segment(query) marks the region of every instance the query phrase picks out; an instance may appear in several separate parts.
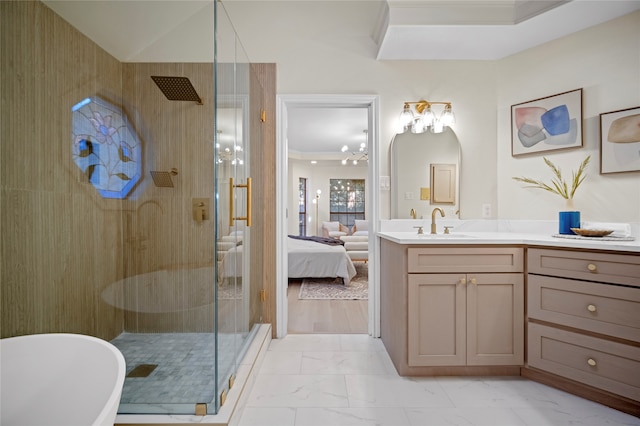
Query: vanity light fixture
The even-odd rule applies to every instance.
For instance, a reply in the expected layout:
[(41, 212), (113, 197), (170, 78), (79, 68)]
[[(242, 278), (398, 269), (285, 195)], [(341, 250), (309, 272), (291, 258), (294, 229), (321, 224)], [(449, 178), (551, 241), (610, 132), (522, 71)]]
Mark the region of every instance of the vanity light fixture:
[[(400, 115), (398, 123), (398, 133), (404, 133), (408, 131), (415, 133), (423, 133), (428, 130), (434, 133), (441, 133), (445, 128), (455, 124), (455, 117), (452, 111), (452, 107), (451, 102), (431, 102), (424, 100), (405, 102), (403, 110)], [(432, 109), (432, 105), (445, 105), (443, 110), (439, 116)]]

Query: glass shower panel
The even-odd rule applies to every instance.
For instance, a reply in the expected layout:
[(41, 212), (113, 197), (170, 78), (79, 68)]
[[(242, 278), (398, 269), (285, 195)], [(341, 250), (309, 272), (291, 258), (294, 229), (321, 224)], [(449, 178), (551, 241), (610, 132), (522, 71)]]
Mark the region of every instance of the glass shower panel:
[[(253, 141), (261, 137), (254, 124), (259, 117), (251, 115), (254, 107), (261, 102), (261, 91), (251, 71), (249, 60), (221, 3), (216, 2), (216, 32), (215, 87), (216, 109), (215, 125), (216, 173), (216, 242), (215, 246), (218, 271), (217, 276), (217, 330), (218, 392), (223, 395), (232, 384), (242, 357), (251, 337), (250, 309), (258, 295), (250, 290), (250, 259), (252, 243), (252, 211), (251, 146)], [(217, 398), (218, 405), (222, 398)]]
[[(122, 63), (122, 102), (131, 113), (133, 124), (142, 143), (143, 178), (122, 204), (123, 229), (122, 246), (123, 278), (109, 287), (102, 295), (122, 310), (123, 332), (111, 341), (125, 354), (127, 373), (119, 410), (119, 414), (213, 414), (217, 412), (219, 397), (218, 379), (215, 232), (216, 228), (215, 201), (215, 64), (211, 61), (194, 63), (172, 62)], [(192, 86), (202, 102), (171, 97), (153, 77)], [(202, 11), (214, 22), (214, 4), (202, 3)], [(158, 2), (156, 7), (161, 9), (168, 2)]]
[[(123, 103), (135, 111), (132, 120), (143, 145), (143, 178), (123, 203), (123, 278), (109, 286), (100, 296), (122, 310), (123, 332), (112, 340), (125, 356), (127, 372), (119, 409), (120, 414), (197, 414), (218, 397), (215, 320), (215, 217), (207, 205), (213, 206), (215, 154), (214, 147), (214, 63), (127, 63), (123, 65)], [(203, 103), (169, 99), (153, 80), (151, 76), (185, 77), (203, 99)], [(160, 180), (156, 179), (158, 173), (166, 175)]]

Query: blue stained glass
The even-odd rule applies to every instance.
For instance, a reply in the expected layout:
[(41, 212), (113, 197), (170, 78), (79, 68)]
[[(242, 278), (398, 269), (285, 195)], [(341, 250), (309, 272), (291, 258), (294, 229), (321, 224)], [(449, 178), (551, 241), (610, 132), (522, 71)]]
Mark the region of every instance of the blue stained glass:
[(104, 198), (112, 198), (121, 199), (126, 197), (141, 178), (141, 145), (134, 130), (130, 127), (128, 119), (122, 109), (98, 97), (90, 97), (79, 102), (72, 107), (72, 154), (74, 162), (86, 175), (89, 181)]

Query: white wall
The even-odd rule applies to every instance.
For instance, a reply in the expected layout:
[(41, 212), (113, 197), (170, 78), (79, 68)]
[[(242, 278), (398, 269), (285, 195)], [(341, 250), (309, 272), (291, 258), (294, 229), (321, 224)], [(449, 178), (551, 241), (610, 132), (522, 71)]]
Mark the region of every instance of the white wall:
[[(367, 179), (367, 168), (362, 166), (342, 165), (326, 165), (321, 162), (313, 166), (308, 160), (299, 160), (289, 158), (289, 194), (294, 194), (289, 200), (288, 234), (298, 235), (298, 202), (297, 198), (299, 177), (307, 177), (308, 191), (308, 215), (311, 219), (307, 229), (307, 235), (322, 235), (315, 232), (316, 222), (316, 214), (315, 205), (311, 202), (315, 197), (317, 188), (321, 190), (318, 208), (318, 230), (322, 225), (322, 221), (329, 221), (329, 180), (338, 178), (353, 179)], [(333, 163), (339, 163), (338, 159)], [(365, 200), (367, 195), (365, 192)]]
[[(454, 127), (462, 149), (460, 218), (481, 218), (483, 204), (491, 203), (494, 218), (555, 219), (556, 212), (563, 207), (554, 197), (539, 190), (522, 189), (511, 177), (523, 174), (544, 178), (547, 172), (541, 156), (512, 159), (510, 152), (510, 105), (582, 87), (584, 91), (584, 148), (553, 155), (553, 160), (569, 173), (587, 154), (594, 154), (588, 177), (576, 197), (576, 207), (583, 211), (584, 220), (640, 221), (640, 175), (636, 173), (599, 176), (598, 137), (598, 113), (640, 105), (640, 12), (629, 15), (498, 61), (376, 61), (376, 43), (369, 37), (353, 36), (348, 33), (332, 34), (324, 44), (310, 48), (304, 31), (248, 52), (252, 62), (275, 62), (277, 66), (277, 90), (279, 94), (371, 94), (380, 96), (380, 175), (389, 175), (389, 146), (403, 102), (423, 99), (452, 102), (457, 121)], [(252, 31), (267, 31), (275, 22), (260, 26), (261, 16), (245, 12), (232, 16), (241, 40), (249, 39)], [(380, 219), (388, 219), (390, 212), (390, 193), (382, 191)], [(336, 17), (336, 19), (351, 19), (358, 25), (358, 16)], [(231, 2), (240, 8), (243, 2)], [(311, 2), (318, 7), (323, 2)]]
[[(578, 190), (574, 199), (576, 209), (581, 211), (581, 220), (586, 221), (640, 222), (640, 173), (628, 173), (599, 175), (599, 152), (600, 140), (599, 113), (640, 106), (640, 11), (604, 24), (529, 50), (500, 61), (498, 68), (498, 124), (497, 147), (499, 168), (497, 179), (499, 216), (503, 218), (542, 219), (556, 219), (558, 211), (566, 205), (561, 197), (539, 189), (523, 188), (522, 184), (513, 180), (513, 176), (527, 176), (548, 181), (552, 175), (542, 160), (544, 155), (561, 168), (564, 176), (571, 177), (571, 173), (588, 154), (592, 157), (587, 172), (587, 178)], [(583, 87), (583, 125), (584, 147), (561, 152), (547, 152), (540, 155), (512, 158), (511, 151), (510, 115), (511, 105)]]
[[(288, 58), (283, 62), (278, 62), (278, 94), (371, 94), (380, 96), (380, 174), (387, 177), (390, 173), (389, 147), (395, 132), (396, 122), (404, 102), (422, 99), (452, 101), (458, 124), (454, 128), (460, 141), (462, 151), (461, 202), (462, 217), (481, 217), (481, 204), (489, 202), (496, 206), (496, 108), (496, 91), (495, 86), (496, 64), (492, 62), (458, 61), (402, 61), (382, 62), (357, 56), (343, 58), (344, 60), (332, 65), (333, 72), (329, 75), (322, 73), (322, 67), (313, 60), (303, 61), (296, 57)], [(384, 190), (381, 194), (381, 219), (388, 219), (390, 214), (390, 193)], [(330, 76), (335, 76), (336, 69), (342, 69), (346, 76), (342, 79), (330, 80)], [(309, 79), (291, 78), (287, 73), (295, 70), (296, 75), (306, 75)], [(367, 70), (360, 74), (354, 74), (354, 69)], [(474, 161), (478, 158), (483, 158), (482, 163)], [(331, 57), (317, 59), (331, 61)]]

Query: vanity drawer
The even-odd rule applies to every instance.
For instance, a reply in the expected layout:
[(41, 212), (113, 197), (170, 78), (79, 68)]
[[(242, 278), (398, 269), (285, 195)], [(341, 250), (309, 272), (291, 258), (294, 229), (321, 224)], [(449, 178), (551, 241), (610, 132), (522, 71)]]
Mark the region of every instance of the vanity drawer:
[(537, 274), (604, 282), (636, 286), (640, 287), (640, 255), (631, 255), (585, 252), (565, 250), (535, 249), (528, 249), (528, 272)]
[(635, 400), (640, 402), (640, 348), (600, 339), (538, 324), (530, 323), (528, 328), (529, 366), (533, 367)]
[(564, 325), (633, 341), (640, 342), (640, 288), (625, 287), (613, 285), (578, 281), (560, 278), (532, 275), (528, 275), (528, 317)]
[(456, 272), (464, 273), (489, 272), (523, 272), (523, 249), (515, 247), (477, 248), (470, 247), (468, 248), (408, 248), (408, 273), (433, 273)]

